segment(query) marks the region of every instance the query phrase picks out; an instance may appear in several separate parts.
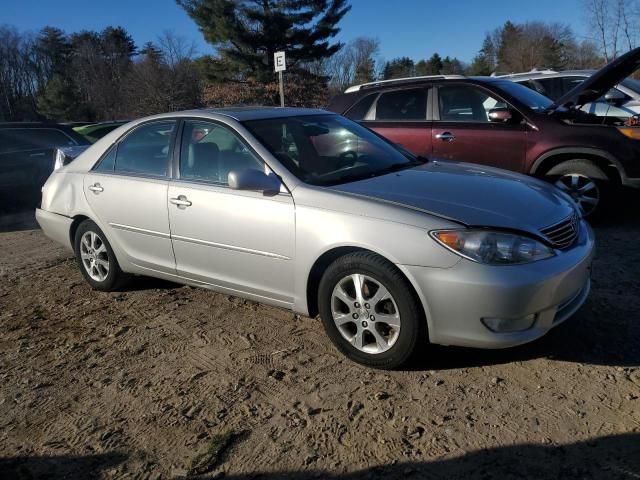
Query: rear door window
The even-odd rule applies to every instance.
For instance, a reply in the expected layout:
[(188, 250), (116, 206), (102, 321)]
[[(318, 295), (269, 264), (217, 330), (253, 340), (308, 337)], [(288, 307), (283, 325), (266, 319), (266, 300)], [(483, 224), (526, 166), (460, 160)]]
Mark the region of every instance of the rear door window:
[(381, 121), (422, 121), (426, 120), (427, 101), (427, 90), (423, 88), (417, 88), (415, 89), (409, 89), (399, 90), (382, 93), (378, 99), (376, 106), (375, 119)]
[(104, 155), (98, 164), (94, 169), (95, 171), (106, 172), (113, 171), (115, 166), (116, 154), (117, 148), (114, 144), (110, 149), (107, 154)]
[(167, 175), (173, 137), (177, 125), (177, 121), (161, 121), (143, 125), (136, 128), (127, 135), (124, 139), (119, 142), (115, 162), (115, 171), (120, 172), (161, 177)]

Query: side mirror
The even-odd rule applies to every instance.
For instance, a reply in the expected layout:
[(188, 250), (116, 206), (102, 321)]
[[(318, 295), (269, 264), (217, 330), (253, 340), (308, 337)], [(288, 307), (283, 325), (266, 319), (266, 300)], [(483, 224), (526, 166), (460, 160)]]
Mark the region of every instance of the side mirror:
[(279, 179), (274, 175), (266, 175), (262, 170), (251, 168), (240, 170), (234, 170), (228, 173), (228, 184), (232, 189), (239, 190), (262, 191), (268, 193), (276, 193), (280, 191), (281, 183)]
[(514, 120), (514, 116), (512, 112), (509, 108), (502, 107), (500, 108), (496, 108), (489, 110), (488, 117), (490, 122), (497, 123), (508, 123)]
[(604, 98), (607, 102), (616, 104), (622, 102), (626, 99), (626, 95), (622, 92), (614, 88), (612, 88), (605, 94)]

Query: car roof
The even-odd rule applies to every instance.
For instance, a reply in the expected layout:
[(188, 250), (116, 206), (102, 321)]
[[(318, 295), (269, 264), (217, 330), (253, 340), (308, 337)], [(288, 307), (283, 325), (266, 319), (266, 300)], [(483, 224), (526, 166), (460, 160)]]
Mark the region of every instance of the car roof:
[(544, 70), (542, 71), (536, 71), (498, 75), (497, 75), (492, 78), (499, 78), (512, 80), (515, 79), (522, 80), (544, 78), (555, 78), (569, 76), (591, 76), (596, 70), (568, 70), (562, 71)]
[(191, 113), (199, 113), (197, 114), (207, 113), (227, 116), (238, 121), (261, 120), (261, 119), (278, 118), (293, 116), (307, 115), (334, 114), (334, 113), (319, 109), (290, 107), (260, 107), (236, 107), (214, 108), (209, 108), (179, 112), (179, 116), (187, 116)]
[(356, 85), (354, 85), (346, 89), (344, 93), (350, 93), (366, 89), (389, 86), (396, 84), (416, 83), (420, 83), (437, 80), (456, 79), (463, 79), (468, 78), (462, 75), (432, 75), (430, 76), (421, 76), (407, 77), (375, 81)]
[(66, 129), (70, 128), (69, 126), (62, 124), (54, 122), (0, 122), (0, 128), (57, 128)]

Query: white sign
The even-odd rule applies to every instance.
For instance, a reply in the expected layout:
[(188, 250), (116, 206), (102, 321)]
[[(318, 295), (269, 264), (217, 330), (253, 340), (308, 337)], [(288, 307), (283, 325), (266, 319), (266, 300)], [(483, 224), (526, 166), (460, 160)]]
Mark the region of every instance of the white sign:
[(285, 53), (284, 51), (280, 52), (275, 52), (274, 54), (274, 58), (275, 72), (279, 72), (284, 71), (286, 70)]

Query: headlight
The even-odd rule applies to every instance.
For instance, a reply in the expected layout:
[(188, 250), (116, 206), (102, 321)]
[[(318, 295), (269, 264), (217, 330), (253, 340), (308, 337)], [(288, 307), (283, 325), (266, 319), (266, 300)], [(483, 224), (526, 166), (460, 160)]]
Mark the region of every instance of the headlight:
[(537, 240), (521, 235), (503, 232), (477, 229), (479, 230), (440, 230), (430, 232), (433, 238), (445, 247), (466, 258), (476, 262), (492, 265), (504, 265), (528, 263), (548, 258), (555, 255), (554, 251)]

